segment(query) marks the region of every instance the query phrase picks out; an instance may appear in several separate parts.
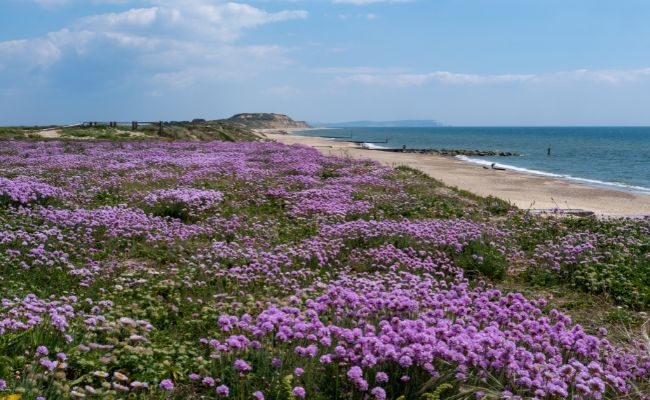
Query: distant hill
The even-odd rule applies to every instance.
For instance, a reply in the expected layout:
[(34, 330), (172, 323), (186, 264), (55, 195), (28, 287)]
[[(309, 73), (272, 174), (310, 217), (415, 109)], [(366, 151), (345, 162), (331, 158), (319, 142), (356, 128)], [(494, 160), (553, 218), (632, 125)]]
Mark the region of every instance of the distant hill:
[(314, 123), (315, 126), (330, 127), (439, 127), (443, 125), (435, 120), (408, 120), (386, 121), (356, 121), (333, 123)]
[(307, 129), (311, 127), (305, 121), (295, 121), (286, 115), (271, 113), (240, 113), (242, 114), (237, 114), (227, 119), (219, 120), (220, 122), (245, 127), (249, 129)]

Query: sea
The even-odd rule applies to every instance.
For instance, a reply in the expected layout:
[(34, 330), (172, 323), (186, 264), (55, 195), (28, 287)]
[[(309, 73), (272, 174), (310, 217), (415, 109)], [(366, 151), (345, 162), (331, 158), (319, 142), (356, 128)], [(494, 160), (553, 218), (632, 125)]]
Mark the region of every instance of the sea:
[(510, 152), (518, 155), (506, 157), (478, 157), (456, 156), (468, 163), (488, 166), (495, 162), (500, 167), (524, 173), (564, 179), (589, 185), (650, 195), (650, 127), (382, 127), (378, 128), (364, 127), (326, 128), (295, 132), (300, 135), (317, 136), (334, 140), (358, 142), (360, 146), (373, 149), (433, 149), (453, 149)]

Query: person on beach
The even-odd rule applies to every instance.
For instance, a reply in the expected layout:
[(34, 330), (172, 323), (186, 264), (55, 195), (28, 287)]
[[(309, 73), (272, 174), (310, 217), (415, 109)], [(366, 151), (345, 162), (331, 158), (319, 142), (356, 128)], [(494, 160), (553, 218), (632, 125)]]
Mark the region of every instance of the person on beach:
[(551, 154), (551, 149), (549, 144), (547, 151), (547, 156), (550, 156)]

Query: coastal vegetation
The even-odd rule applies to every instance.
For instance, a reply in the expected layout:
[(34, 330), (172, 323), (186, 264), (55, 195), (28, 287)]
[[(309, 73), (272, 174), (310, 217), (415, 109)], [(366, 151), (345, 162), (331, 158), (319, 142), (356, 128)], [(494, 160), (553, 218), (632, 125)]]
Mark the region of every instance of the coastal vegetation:
[[(130, 141), (113, 132), (102, 140), (0, 140), (0, 399), (132, 398), (137, 399), (197, 399), (206, 398), (267, 399), (647, 399), (650, 392), (650, 219), (610, 219), (566, 217), (561, 212), (540, 217), (495, 198), (483, 198), (445, 186), (412, 167), (387, 168), (371, 161), (322, 155), (313, 148), (250, 140), (243, 127), (239, 137), (215, 122), (193, 121), (164, 128), (172, 139), (222, 139), (218, 141), (161, 140), (153, 131)], [(67, 136), (81, 135), (75, 127)]]
[(199, 118), (192, 121), (173, 121), (141, 124), (136, 131), (125, 125), (112, 126), (107, 123), (82, 124), (65, 127), (0, 127), (0, 138), (13, 139), (29, 138), (34, 139), (44, 138), (53, 139), (88, 139), (111, 140), (136, 139), (158, 139), (169, 140), (202, 141), (216, 140), (233, 142), (238, 141), (255, 141), (263, 138), (249, 128), (240, 124), (235, 124), (218, 120), (206, 121)]

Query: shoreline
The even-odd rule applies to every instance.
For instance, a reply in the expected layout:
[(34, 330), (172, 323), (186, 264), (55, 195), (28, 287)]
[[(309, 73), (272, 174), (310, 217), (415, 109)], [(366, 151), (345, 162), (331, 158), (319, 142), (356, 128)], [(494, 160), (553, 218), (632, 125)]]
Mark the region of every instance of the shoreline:
[(541, 213), (563, 212), (569, 214), (576, 212), (585, 211), (604, 217), (650, 217), (650, 195), (594, 186), (561, 178), (541, 176), (518, 171), (485, 169), (480, 165), (441, 155), (393, 152), (386, 152), (362, 148), (351, 142), (329, 140), (321, 137), (303, 136), (296, 133), (307, 129), (276, 129), (263, 131), (257, 130), (271, 140), (286, 144), (299, 144), (317, 148), (322, 154), (373, 160), (390, 167), (405, 165), (419, 170), (449, 186), (470, 192), (484, 197), (491, 196), (507, 201), (521, 209)]

